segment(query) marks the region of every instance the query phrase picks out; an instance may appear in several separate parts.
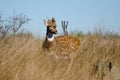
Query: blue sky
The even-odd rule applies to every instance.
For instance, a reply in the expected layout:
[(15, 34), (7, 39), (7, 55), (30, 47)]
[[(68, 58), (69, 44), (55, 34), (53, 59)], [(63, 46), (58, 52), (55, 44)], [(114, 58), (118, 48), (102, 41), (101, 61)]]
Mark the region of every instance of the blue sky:
[(27, 15), (30, 19), (32, 19), (26, 26), (25, 24), (25, 29), (31, 32), (35, 35), (37, 36), (44, 35), (45, 33), (46, 28), (43, 23), (43, 18), (44, 20), (47, 16), (48, 17), (50, 18), (55, 17), (57, 24), (57, 28), (61, 34), (62, 30), (61, 25), (61, 20), (68, 20), (69, 22), (68, 29), (69, 33), (71, 31), (78, 31), (87, 32), (91, 31), (91, 32), (96, 28), (100, 28), (104, 30), (104, 29), (116, 32), (119, 32), (120, 30), (120, 0), (0, 0), (0, 10), (4, 17), (8, 17), (13, 15), (14, 13), (19, 14), (23, 13), (23, 14)]

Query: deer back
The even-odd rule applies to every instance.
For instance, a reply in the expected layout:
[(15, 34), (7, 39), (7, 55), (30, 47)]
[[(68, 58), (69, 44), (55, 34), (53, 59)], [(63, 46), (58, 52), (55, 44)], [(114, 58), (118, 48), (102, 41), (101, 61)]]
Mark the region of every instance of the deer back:
[(59, 36), (55, 38), (57, 47), (58, 47), (61, 52), (64, 52), (64, 54), (73, 53), (77, 52), (78, 51), (79, 51), (80, 44), (80, 40), (74, 37), (67, 35), (63, 36)]

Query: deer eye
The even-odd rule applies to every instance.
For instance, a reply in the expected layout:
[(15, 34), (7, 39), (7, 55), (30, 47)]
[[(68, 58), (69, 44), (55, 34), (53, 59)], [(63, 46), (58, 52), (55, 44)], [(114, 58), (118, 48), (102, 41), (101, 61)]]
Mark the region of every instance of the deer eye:
[(56, 26), (52, 26), (55, 28), (56, 28)]

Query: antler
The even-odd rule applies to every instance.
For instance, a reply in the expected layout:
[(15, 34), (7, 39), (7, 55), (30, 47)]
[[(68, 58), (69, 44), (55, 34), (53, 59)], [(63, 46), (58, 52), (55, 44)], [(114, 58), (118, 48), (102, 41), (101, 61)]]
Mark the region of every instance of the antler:
[(64, 35), (68, 35), (67, 27), (68, 25), (68, 20), (67, 22), (63, 21), (61, 22), (64, 34)]

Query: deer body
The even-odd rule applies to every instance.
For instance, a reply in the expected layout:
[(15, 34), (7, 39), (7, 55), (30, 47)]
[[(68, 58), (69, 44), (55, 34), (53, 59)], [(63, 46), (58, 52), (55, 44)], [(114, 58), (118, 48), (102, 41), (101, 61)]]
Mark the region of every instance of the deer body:
[(56, 46), (60, 48), (57, 48), (62, 52), (59, 54), (68, 55), (69, 56), (71, 54), (75, 54), (75, 52), (78, 52), (80, 45), (80, 41), (78, 39), (68, 35), (64, 35), (66, 36), (59, 36), (55, 38), (57, 44), (59, 44)]
[(48, 54), (54, 54), (54, 55), (58, 57), (56, 58), (63, 57), (69, 57), (71, 60), (71, 62), (67, 71), (68, 72), (72, 64), (73, 60), (73, 59), (76, 55), (76, 54), (79, 50), (80, 44), (80, 40), (69, 35), (65, 35), (56, 37), (54, 37), (54, 34), (57, 34), (56, 23), (54, 18), (51, 19), (53, 20), (49, 20), (49, 18), (47, 22), (45, 20), (44, 23), (47, 27), (46, 38), (43, 44), (43, 49), (46, 51), (48, 51)]
[(48, 39), (47, 37), (47, 41), (46, 39), (44, 43), (43, 46), (44, 44), (44, 49), (49, 51), (50, 53), (51, 51), (54, 52), (54, 54), (57, 54), (59, 56), (64, 56), (71, 57), (77, 53), (75, 52), (78, 52), (79, 51), (80, 43), (79, 39), (73, 37), (68, 35), (64, 35), (66, 36), (62, 36), (54, 37), (54, 39)]

